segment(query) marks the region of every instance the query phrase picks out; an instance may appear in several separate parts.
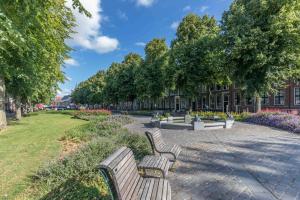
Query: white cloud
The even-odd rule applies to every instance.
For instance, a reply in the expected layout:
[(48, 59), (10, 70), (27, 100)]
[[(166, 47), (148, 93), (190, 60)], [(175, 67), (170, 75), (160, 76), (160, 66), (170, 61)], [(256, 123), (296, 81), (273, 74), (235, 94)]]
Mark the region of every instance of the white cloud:
[(200, 12), (202, 12), (202, 13), (206, 11), (209, 7), (207, 6), (201, 6), (200, 8)]
[(154, 2), (154, 0), (137, 0), (137, 5), (146, 7), (150, 7)]
[(128, 17), (126, 13), (120, 10), (118, 10), (117, 13), (118, 17), (123, 20), (126, 20), (127, 22), (128, 18)]
[(135, 45), (138, 46), (142, 46), (142, 47), (146, 46), (146, 43), (142, 42), (136, 42)]
[(63, 62), (68, 66), (79, 66), (79, 64), (75, 59), (71, 58), (67, 59)]
[(106, 37), (108, 36), (100, 36), (99, 38), (98, 36), (94, 42), (93, 46), (94, 46), (96, 51), (100, 53), (107, 53), (115, 50), (119, 48), (118, 47), (119, 43), (117, 39)]
[(57, 96), (62, 97), (68, 95), (70, 95), (72, 92), (72, 90), (67, 88), (63, 88), (65, 89), (61, 89), (57, 90)]
[(179, 21), (176, 21), (172, 23), (171, 26), (171, 27), (173, 30), (177, 30), (177, 29), (179, 25)]
[(190, 11), (191, 10), (191, 6), (189, 5), (188, 5), (184, 7), (183, 10), (185, 12)]
[[(101, 53), (107, 53), (118, 49), (119, 41), (115, 38), (111, 38), (108, 36), (103, 36), (100, 32), (101, 26), (101, 22), (106, 20), (105, 16), (101, 15), (102, 10), (101, 7), (101, 0), (91, 0), (87, 1), (81, 1), (84, 7), (91, 13), (92, 17), (89, 18), (83, 14), (79, 13), (78, 10), (72, 10), (74, 15), (76, 19), (77, 25), (74, 29), (75, 33), (71, 35), (72, 39), (69, 42), (71, 46), (77, 46), (92, 50)], [(72, 9), (72, 0), (67, 0), (66, 5)]]
[(66, 80), (68, 81), (72, 81), (72, 78), (68, 76), (66, 76)]

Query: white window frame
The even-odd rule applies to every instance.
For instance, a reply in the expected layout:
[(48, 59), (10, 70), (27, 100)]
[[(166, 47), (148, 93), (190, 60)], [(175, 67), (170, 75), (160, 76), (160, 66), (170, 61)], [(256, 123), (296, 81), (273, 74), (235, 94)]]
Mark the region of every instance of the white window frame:
[[(270, 103), (270, 96), (266, 94), (264, 94), (261, 98), (261, 104), (264, 105), (269, 105)], [(263, 99), (265, 99), (265, 98), (262, 97), (266, 97), (264, 96), (268, 97), (266, 99), (268, 99), (268, 103), (263, 103)]]
[[(216, 109), (216, 95), (212, 95), (209, 97), (213, 97), (209, 99), (209, 108), (212, 109)], [(213, 99), (213, 103), (212, 101)]]
[[(239, 92), (235, 92), (234, 95), (234, 105), (236, 106), (240, 106), (241, 104), (241, 94)], [(237, 101), (236, 101), (238, 94), (239, 96), (239, 104), (237, 104)]]
[[(215, 105), (216, 109), (221, 109), (222, 107), (222, 94), (220, 93), (215, 95), (216, 97), (215, 104), (216, 106)], [(218, 104), (218, 97), (220, 97), (220, 103), (219, 101), (220, 105), (218, 105)]]
[(284, 98), (283, 104), (276, 104), (276, 97), (278, 93), (274, 95), (274, 105), (283, 106), (285, 105), (286, 95), (286, 91), (283, 89), (282, 89), (277, 92), (283, 91), (284, 95), (283, 96), (283, 100)]
[[(294, 87), (294, 105), (300, 105), (300, 99), (298, 104), (296, 104), (296, 89), (299, 89), (300, 90), (300, 87)], [(300, 98), (300, 93), (299, 93), (299, 98)], [(300, 92), (300, 91), (299, 92)]]

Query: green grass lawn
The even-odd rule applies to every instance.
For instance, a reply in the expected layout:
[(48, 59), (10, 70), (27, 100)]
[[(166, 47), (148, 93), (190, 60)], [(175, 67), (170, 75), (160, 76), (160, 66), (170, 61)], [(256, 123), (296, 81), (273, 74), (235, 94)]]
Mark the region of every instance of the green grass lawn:
[(28, 185), (28, 177), (43, 164), (52, 159), (58, 157), (61, 151), (62, 147), (59, 139), (64, 135), (66, 130), (88, 122), (78, 119), (74, 119), (69, 115), (60, 114), (38, 113), (40, 114), (24, 118), (19, 122), (12, 123), (6, 130), (0, 132), (0, 199), (7, 196), (5, 199), (14, 199), (17, 195), (25, 190)]

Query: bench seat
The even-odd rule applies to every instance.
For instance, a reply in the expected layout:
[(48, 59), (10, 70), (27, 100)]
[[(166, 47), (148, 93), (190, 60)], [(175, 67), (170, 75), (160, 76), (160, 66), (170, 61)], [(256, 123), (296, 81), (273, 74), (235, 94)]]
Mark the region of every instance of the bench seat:
[(167, 180), (160, 178), (145, 178), (140, 176), (133, 153), (129, 148), (122, 147), (111, 155), (106, 159), (100, 163), (100, 169), (106, 181), (110, 186), (114, 199), (123, 200), (171, 200), (171, 188)]
[[(145, 176), (152, 176), (150, 177), (157, 176), (156, 174), (155, 176), (155, 171), (160, 171), (161, 174), (164, 179), (167, 176), (169, 168), (170, 168), (170, 163), (168, 158), (160, 156), (156, 156), (152, 155), (154, 156), (145, 156), (142, 161), (138, 164), (138, 169), (142, 171), (144, 175)], [(149, 174), (151, 173), (151, 175)], [(150, 173), (149, 172), (150, 170)]]
[(160, 155), (167, 154), (172, 156), (172, 159), (169, 159), (173, 162), (175, 162), (177, 159), (182, 149), (181, 148), (181, 147), (175, 144), (171, 145), (172, 144), (166, 144), (163, 140), (161, 134), (160, 129), (156, 128), (152, 129), (150, 129), (145, 132), (146, 135), (150, 143), (154, 154), (158, 154), (157, 153)]
[(130, 200), (171, 200), (171, 188), (168, 181), (164, 179), (156, 178), (140, 178), (134, 192), (131, 197)]

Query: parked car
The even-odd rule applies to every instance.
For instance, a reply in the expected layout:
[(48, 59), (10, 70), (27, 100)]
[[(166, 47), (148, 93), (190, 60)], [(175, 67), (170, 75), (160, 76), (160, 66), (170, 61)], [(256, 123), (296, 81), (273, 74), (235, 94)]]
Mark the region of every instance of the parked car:
[(57, 106), (57, 109), (55, 110), (66, 110), (68, 108), (65, 106)]

